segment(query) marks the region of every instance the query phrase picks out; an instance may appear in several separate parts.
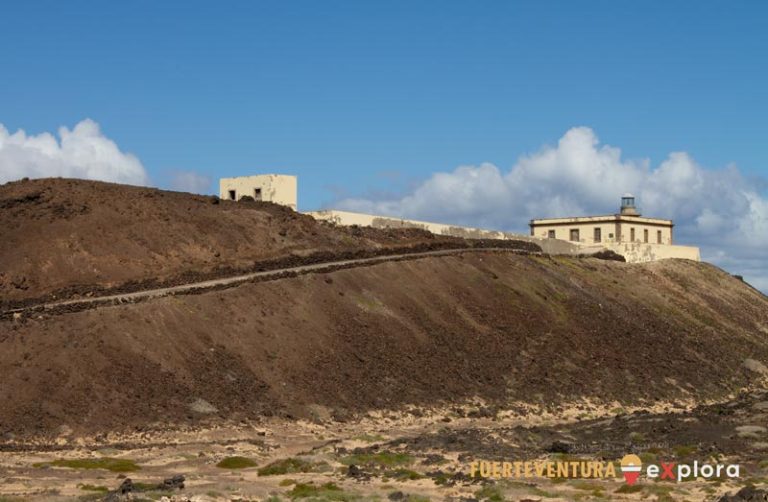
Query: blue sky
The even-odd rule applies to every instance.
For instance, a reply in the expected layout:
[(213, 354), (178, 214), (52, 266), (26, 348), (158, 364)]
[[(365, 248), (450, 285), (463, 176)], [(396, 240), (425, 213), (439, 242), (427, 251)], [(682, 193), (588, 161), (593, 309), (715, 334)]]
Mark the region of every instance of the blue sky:
[[(0, 15), (0, 121), (10, 134), (22, 128), (29, 136), (73, 127), (87, 117), (99, 124), (103, 135), (138, 158), (154, 186), (175, 187), (175, 174), (192, 172), (209, 181), (202, 190), (214, 192), (217, 177), (264, 172), (284, 172), (300, 175), (299, 209), (403, 200), (438, 173), (492, 162), (503, 174), (547, 145), (555, 147), (574, 126), (590, 127), (601, 144), (620, 148), (623, 161), (645, 160), (653, 171), (673, 152), (686, 152), (705, 173), (736, 166), (743, 184), (764, 198), (768, 173), (768, 34), (767, 2), (542, 2), (360, 1), (198, 2), (29, 2), (5, 4)], [(593, 202), (583, 199), (564, 208), (606, 211), (618, 194)], [(471, 210), (457, 218), (466, 223), (485, 223)], [(697, 192), (697, 197), (720, 197), (716, 190)], [(500, 224), (519, 229), (522, 218)], [(686, 238), (695, 242), (697, 227), (693, 224)], [(448, 219), (452, 212), (437, 213), (435, 219)]]

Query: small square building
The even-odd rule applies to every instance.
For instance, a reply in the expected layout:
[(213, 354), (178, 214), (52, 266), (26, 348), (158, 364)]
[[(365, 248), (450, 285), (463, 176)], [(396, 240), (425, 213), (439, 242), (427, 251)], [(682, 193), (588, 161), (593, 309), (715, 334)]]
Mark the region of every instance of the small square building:
[(673, 245), (673, 220), (642, 217), (635, 205), (635, 198), (630, 194), (625, 194), (621, 200), (620, 213), (611, 215), (539, 219), (530, 220), (531, 235), (535, 237), (559, 239), (587, 245), (609, 243), (632, 243)]
[(244, 176), (220, 179), (220, 199), (237, 201), (246, 196), (250, 197), (257, 201), (266, 201), (287, 206), (297, 211), (297, 177), (292, 175), (272, 174)]

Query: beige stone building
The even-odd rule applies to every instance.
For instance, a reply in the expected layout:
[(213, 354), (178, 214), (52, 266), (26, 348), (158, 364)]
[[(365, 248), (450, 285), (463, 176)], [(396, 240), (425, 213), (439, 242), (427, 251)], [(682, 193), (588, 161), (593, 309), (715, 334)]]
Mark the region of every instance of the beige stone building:
[(634, 243), (664, 245), (673, 245), (673, 224), (672, 220), (642, 217), (637, 210), (634, 197), (630, 194), (626, 194), (622, 197), (620, 212), (612, 215), (540, 219), (531, 220), (530, 224), (531, 236), (542, 238), (559, 239), (582, 244), (593, 245), (620, 243)]
[(290, 175), (265, 174), (263, 175), (245, 176), (220, 179), (220, 198), (226, 200), (239, 200), (245, 196), (249, 196), (258, 201), (266, 201), (288, 206), (297, 211), (297, 177)]
[[(673, 245), (673, 224), (671, 220), (641, 217), (630, 194), (623, 196), (620, 213), (614, 215), (568, 218), (534, 219), (530, 221), (531, 236), (514, 233), (406, 219), (334, 210), (325, 210), (306, 213), (317, 219), (338, 225), (356, 225), (377, 228), (419, 228), (436, 234), (471, 238), (525, 240), (538, 244), (544, 253), (556, 255), (588, 255), (604, 250), (611, 250), (625, 257), (628, 262), (645, 262), (671, 258), (701, 260), (698, 247)], [(297, 209), (297, 177), (288, 175), (267, 174), (220, 179), (220, 199), (237, 201), (246, 195), (258, 200), (273, 202)]]

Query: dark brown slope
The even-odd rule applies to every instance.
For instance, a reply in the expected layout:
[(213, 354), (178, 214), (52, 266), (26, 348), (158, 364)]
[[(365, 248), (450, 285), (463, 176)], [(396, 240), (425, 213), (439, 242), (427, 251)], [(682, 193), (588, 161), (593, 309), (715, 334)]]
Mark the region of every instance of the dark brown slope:
[(195, 279), (227, 275), (253, 268), (255, 263), (320, 253), (339, 253), (399, 248), (427, 243), (459, 241), (413, 230), (381, 231), (334, 228), (318, 223), (312, 218), (271, 203), (215, 201), (212, 197), (92, 181), (64, 179), (41, 179), (0, 185), (0, 310), (38, 299), (49, 300), (111, 288), (120, 289), (141, 287), (134, 283), (144, 281), (156, 284), (189, 282)]
[[(760, 364), (768, 366), (768, 298), (711, 265), (675, 260), (639, 265), (586, 259), (554, 258), (478, 252), (459, 256), (421, 259), (245, 285), (232, 289), (23, 321), (0, 323), (0, 402), (0, 433), (42, 434), (66, 425), (81, 432), (215, 419), (227, 420), (271, 414), (303, 415), (315, 403), (340, 413), (409, 404), (434, 404), (479, 396), (501, 405), (518, 400), (543, 403), (565, 403), (585, 398), (632, 403), (653, 403), (672, 399), (721, 397), (745, 386), (765, 383)], [(216, 406), (218, 413), (202, 414), (192, 410), (199, 399)]]

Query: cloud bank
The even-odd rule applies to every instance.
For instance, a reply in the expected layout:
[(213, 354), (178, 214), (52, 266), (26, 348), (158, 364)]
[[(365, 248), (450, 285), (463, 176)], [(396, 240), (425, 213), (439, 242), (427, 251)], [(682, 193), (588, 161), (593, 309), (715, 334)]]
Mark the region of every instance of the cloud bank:
[(381, 200), (345, 199), (334, 205), (338, 209), (528, 233), (527, 224), (531, 218), (616, 213), (623, 192), (631, 192), (637, 197), (643, 215), (675, 219), (676, 242), (701, 246), (703, 258), (742, 275), (758, 288), (768, 292), (768, 257), (764, 251), (768, 246), (768, 199), (733, 166), (715, 170), (702, 168), (687, 152), (673, 152), (655, 168), (646, 160), (624, 160), (619, 148), (601, 144), (593, 130), (587, 127), (576, 127), (567, 131), (557, 144), (520, 158), (506, 173), (494, 165), (486, 163), (475, 166), (461, 166), (450, 172), (436, 173), (409, 193), (399, 198)]
[(84, 119), (71, 130), (65, 127), (58, 128), (58, 138), (48, 132), (37, 135), (27, 135), (22, 129), (12, 134), (0, 123), (0, 183), (24, 178), (65, 177), (99, 180), (138, 185), (148, 185), (149, 178), (141, 162), (133, 155), (122, 152), (114, 142), (102, 133), (98, 124), (90, 119)]

